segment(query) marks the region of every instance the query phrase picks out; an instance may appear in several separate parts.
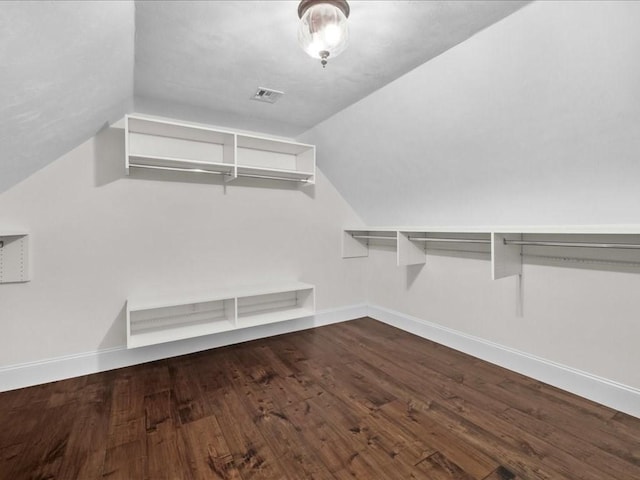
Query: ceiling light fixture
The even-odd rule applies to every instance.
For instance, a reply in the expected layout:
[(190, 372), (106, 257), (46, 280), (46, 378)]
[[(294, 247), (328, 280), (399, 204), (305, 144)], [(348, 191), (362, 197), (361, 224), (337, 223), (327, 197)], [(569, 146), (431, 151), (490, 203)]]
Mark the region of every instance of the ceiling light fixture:
[(326, 65), (328, 57), (335, 58), (347, 47), (348, 37), (347, 19), (350, 12), (350, 8), (346, 0), (302, 0), (298, 7), (298, 15), (300, 19), (298, 34), (298, 39), (301, 46), (311, 57), (320, 59), (323, 69)]

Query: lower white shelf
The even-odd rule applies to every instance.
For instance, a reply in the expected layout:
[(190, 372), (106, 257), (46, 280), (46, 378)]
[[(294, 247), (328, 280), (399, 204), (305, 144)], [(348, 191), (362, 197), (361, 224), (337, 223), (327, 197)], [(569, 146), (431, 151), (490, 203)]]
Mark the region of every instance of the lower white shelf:
[(254, 315), (238, 319), (238, 328), (247, 328), (290, 320), (298, 318), (302, 318), (313, 315), (315, 313), (313, 309), (309, 308), (304, 308), (296, 308), (289, 310), (284, 315), (284, 312), (271, 312)]
[(297, 283), (276, 286), (272, 285), (238, 289), (186, 298), (168, 299), (164, 298), (148, 301), (137, 299), (127, 301), (127, 348), (133, 348), (225, 332), (237, 329), (253, 327), (310, 316), (315, 313), (315, 286), (303, 283)]

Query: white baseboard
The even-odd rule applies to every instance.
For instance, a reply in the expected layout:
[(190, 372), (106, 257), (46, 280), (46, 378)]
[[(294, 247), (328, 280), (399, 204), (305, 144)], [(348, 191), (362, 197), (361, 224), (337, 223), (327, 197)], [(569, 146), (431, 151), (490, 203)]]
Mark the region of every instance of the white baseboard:
[(316, 312), (315, 316), (252, 328), (248, 328), (224, 333), (133, 349), (119, 347), (60, 357), (34, 362), (8, 366), (0, 368), (0, 391), (6, 391), (40, 384), (114, 369), (171, 357), (177, 356), (266, 337), (322, 326), (363, 317), (367, 314), (367, 305), (356, 305)]
[(541, 381), (631, 415), (640, 418), (640, 390), (560, 364), (525, 353), (424, 320), (378, 306), (356, 305), (317, 312), (311, 317), (213, 335), (135, 349), (120, 347), (4, 367), (0, 368), (0, 392), (129, 366), (257, 339), (331, 324), (367, 316), (395, 327)]
[(424, 320), (381, 307), (368, 305), (368, 316), (395, 327), (454, 349), (535, 379), (633, 416), (640, 418), (640, 390), (600, 377), (476, 337)]

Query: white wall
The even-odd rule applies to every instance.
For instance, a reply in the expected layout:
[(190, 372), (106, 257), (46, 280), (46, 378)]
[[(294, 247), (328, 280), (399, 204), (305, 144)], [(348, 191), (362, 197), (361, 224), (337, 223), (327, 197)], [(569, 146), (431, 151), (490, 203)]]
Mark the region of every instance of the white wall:
[[(308, 131), (302, 138), (318, 144), (319, 165), (368, 225), (640, 224), (640, 28), (640, 2), (534, 2)], [(489, 261), (430, 255), (424, 268), (397, 268), (394, 253), (373, 248), (369, 258), (344, 261), (369, 265), (369, 303), (390, 309), (640, 389), (640, 350), (636, 344), (640, 334), (640, 268), (601, 270), (525, 264), (523, 279), (524, 316), (517, 316), (516, 278), (491, 281)]]
[(362, 267), (340, 260), (341, 224), (359, 220), (320, 171), (315, 188), (297, 188), (288, 183), (248, 180), (225, 186), (217, 177), (208, 183), (199, 183), (189, 176), (155, 175), (133, 178), (124, 176), (124, 131), (109, 128), (0, 196), (0, 231), (7, 227), (23, 228), (30, 233), (33, 279), (27, 284), (0, 284), (0, 367), (121, 346), (126, 343), (124, 309), (126, 298), (141, 295), (185, 293), (280, 281), (299, 280), (317, 285), (317, 309), (322, 310), (361, 303), (365, 299)]
[(543, 224), (639, 223), (640, 193), (636, 180), (640, 177), (640, 54), (640, 2), (571, 2), (534, 2), (348, 108), (306, 133), (304, 138), (318, 144), (320, 167), (368, 224), (392, 225)]
[[(640, 351), (637, 340), (640, 336), (638, 317), (640, 310), (640, 268), (630, 271), (578, 269), (557, 266), (524, 264), (520, 297), (517, 276), (491, 281), (490, 261), (484, 259), (436, 255), (429, 255), (424, 266), (396, 267), (395, 253), (372, 247), (366, 262), (369, 269), (369, 303), (386, 308), (552, 362), (635, 388), (640, 390)], [(521, 300), (522, 316), (518, 313)]]

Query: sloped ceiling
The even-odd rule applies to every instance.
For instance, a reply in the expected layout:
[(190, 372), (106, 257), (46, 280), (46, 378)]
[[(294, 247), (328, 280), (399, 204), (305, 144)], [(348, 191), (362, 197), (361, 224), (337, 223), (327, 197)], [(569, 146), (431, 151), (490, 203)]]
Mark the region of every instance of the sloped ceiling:
[(0, 193), (78, 145), (98, 131), (105, 122), (115, 120), (129, 109), (133, 95), (133, 74), (134, 4), (127, 2), (0, 2)]
[[(307, 56), (297, 44), (297, 1), (136, 2), (136, 40), (135, 91), (137, 96), (153, 97), (227, 113), (227, 123), (240, 118), (240, 127), (293, 137), (322, 121), (521, 7), (525, 1), (352, 1), (349, 22), (350, 46), (323, 69), (318, 61)], [(285, 95), (275, 106), (249, 100), (259, 86), (284, 91)]]
[(640, 224), (639, 154), (640, 148), (640, 2), (584, 2), (536, 2), (391, 83), (301, 135), (300, 140), (317, 144), (317, 160), (323, 171), (367, 225), (549, 225)]
[[(208, 2), (172, 1), (0, 2), (0, 193), (95, 134), (105, 123), (112, 122), (133, 109), (153, 113), (294, 137), (525, 5), (525, 1), (351, 1), (350, 47), (323, 70), (318, 61), (307, 57), (297, 45), (297, 1), (214, 1)], [(275, 106), (248, 100), (258, 86), (285, 90), (285, 96)]]

